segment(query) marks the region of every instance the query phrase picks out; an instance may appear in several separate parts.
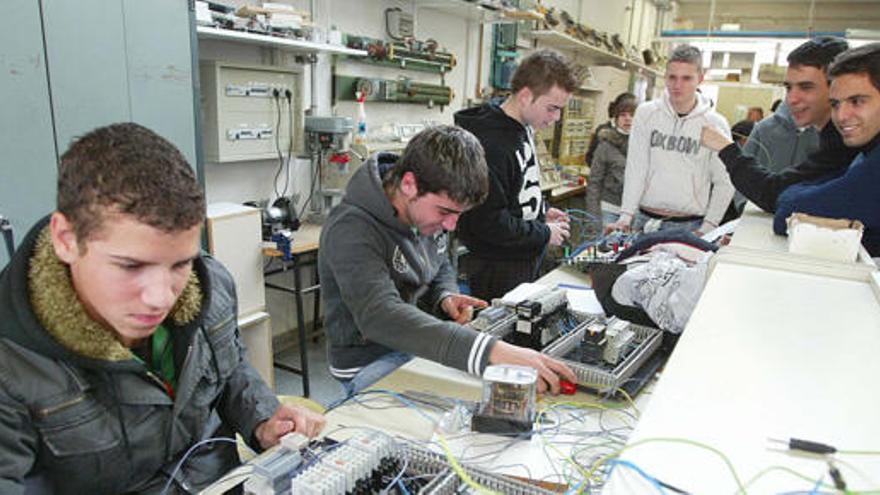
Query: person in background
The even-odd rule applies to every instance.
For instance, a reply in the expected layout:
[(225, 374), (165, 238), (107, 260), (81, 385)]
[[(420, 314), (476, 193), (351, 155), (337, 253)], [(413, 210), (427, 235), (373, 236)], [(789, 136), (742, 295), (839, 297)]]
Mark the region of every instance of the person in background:
[(559, 246), (569, 235), (569, 217), (559, 209), (546, 207), (541, 188), (540, 166), (534, 141), (534, 130), (549, 126), (558, 121), (572, 93), (579, 86), (568, 60), (552, 50), (539, 50), (523, 59), (511, 80), (511, 95), (503, 101), (492, 101), (482, 106), (459, 111), (454, 116), (456, 124), (472, 132), (480, 141), (485, 151), (489, 172), (489, 191), (485, 202), (462, 215), (458, 237), (469, 251), (465, 264), (471, 294), (487, 301), (502, 296), (523, 282), (533, 282), (539, 275), (542, 260), (548, 246)]
[[(200, 237), (205, 215), (205, 197), (190, 165), (172, 144), (143, 126), (128, 123), (98, 128), (78, 138), (61, 157), (58, 169), (57, 209), (34, 226), (0, 275), (0, 475), (0, 493), (157, 493), (164, 487), (171, 493), (194, 493), (239, 464), (235, 432), (255, 449), (269, 448), (290, 431), (314, 437), (324, 427), (324, 418), (304, 408), (282, 405), (247, 360), (237, 324), (236, 293), (232, 277), (218, 261), (200, 252)], [(201, 440), (219, 440), (196, 449)]]
[(857, 152), (855, 159), (848, 167), (831, 174), (818, 181), (792, 185), (783, 191), (779, 198), (774, 219), (774, 231), (779, 234), (787, 232), (786, 220), (792, 213), (799, 212), (827, 218), (842, 218), (862, 221), (864, 228), (862, 243), (872, 257), (880, 257), (880, 41), (842, 52), (836, 57), (829, 70), (830, 84), (831, 119), (847, 147)]
[[(819, 148), (803, 161), (794, 166), (775, 173), (760, 164), (759, 158), (746, 154), (726, 135), (711, 125), (704, 126), (701, 137), (701, 145), (718, 152), (737, 190), (763, 210), (774, 213), (779, 194), (787, 187), (797, 183), (816, 180), (831, 173), (838, 173), (849, 165), (859, 151), (845, 145), (838, 131), (831, 121), (831, 106), (829, 101), (827, 69), (834, 57), (848, 48), (847, 42), (840, 38), (824, 36), (814, 38), (800, 45), (789, 54), (784, 84), (786, 89), (785, 103), (796, 126), (800, 128), (811, 126), (819, 130)], [(774, 145), (785, 146), (781, 141), (773, 138)]]
[(662, 97), (639, 106), (635, 114), (629, 141), (620, 219), (605, 229), (610, 230), (643, 230), (648, 223), (660, 230), (682, 230), (705, 233), (718, 226), (735, 192), (723, 165), (715, 152), (700, 146), (700, 130), (707, 124), (721, 128), (729, 137), (729, 129), (726, 120), (712, 108), (708, 100), (696, 89), (703, 79), (702, 53), (694, 46), (680, 45), (673, 50), (666, 67), (666, 88)]
[(764, 112), (762, 108), (758, 107), (749, 107), (747, 115), (746, 120), (753, 122), (757, 122), (764, 118)]
[(591, 166), (593, 165), (594, 155), (599, 143), (598, 137), (602, 130), (613, 128), (615, 111), (614, 110), (616, 106), (621, 100), (630, 98), (635, 99), (635, 95), (629, 92), (625, 92), (620, 94), (613, 100), (609, 103), (607, 111), (609, 120), (596, 127), (590, 139), (590, 143), (587, 151), (585, 155), (585, 161), (586, 165)]
[(613, 113), (612, 126), (599, 132), (595, 156), (590, 168), (586, 191), (586, 211), (596, 218), (601, 219), (603, 227), (617, 221), (620, 213), (620, 205), (623, 188), (627, 149), (630, 130), (637, 105), (635, 96), (629, 93), (623, 93), (616, 98)]
[(324, 322), (331, 373), (342, 385), (347, 396), (354, 395), (417, 356), (480, 376), (488, 364), (515, 364), (533, 367), (539, 372), (539, 390), (559, 391), (559, 375), (574, 382), (574, 374), (567, 366), (534, 350), (511, 345), (490, 335), (462, 325), (470, 320), (473, 308), (486, 306), (486, 302), (457, 292), (456, 276), (447, 255), (448, 233), (454, 230), (462, 214), (486, 198), (489, 176), (482, 146), (471, 133), (456, 126), (435, 126), (418, 133), (408, 143), (401, 156), (383, 152), (372, 156), (351, 178), (342, 201), (331, 212), (322, 229), (320, 243), (333, 249), (322, 249), (318, 262), (325, 312)]

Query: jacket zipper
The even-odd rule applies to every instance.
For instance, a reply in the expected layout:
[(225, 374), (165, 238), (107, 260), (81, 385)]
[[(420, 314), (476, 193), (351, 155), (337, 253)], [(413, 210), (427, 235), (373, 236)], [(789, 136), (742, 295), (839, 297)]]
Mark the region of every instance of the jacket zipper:
[(59, 404), (53, 406), (40, 409), (37, 412), (38, 415), (42, 417), (46, 417), (57, 412), (62, 410), (73, 406), (84, 401), (86, 396), (80, 394), (79, 396)]
[(235, 316), (236, 315), (232, 314), (217, 324), (208, 329), (208, 334), (211, 335), (221, 327), (225, 325), (231, 321)]

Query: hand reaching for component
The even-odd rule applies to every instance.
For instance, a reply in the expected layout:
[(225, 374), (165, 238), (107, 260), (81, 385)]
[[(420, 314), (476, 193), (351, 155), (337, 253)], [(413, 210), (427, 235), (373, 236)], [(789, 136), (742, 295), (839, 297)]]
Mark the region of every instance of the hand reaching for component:
[(572, 382), (577, 382), (576, 375), (567, 365), (550, 357), (531, 349), (515, 346), (502, 341), (497, 341), (490, 350), (489, 360), (490, 364), (508, 364), (526, 366), (536, 369), (539, 377), (537, 385), (538, 392), (549, 392), (554, 395), (558, 394), (560, 390), (560, 377)]
[(269, 419), (259, 424), (254, 431), (254, 435), (263, 449), (271, 447), (278, 443), (281, 437), (291, 432), (296, 432), (310, 438), (315, 437), (324, 428), (326, 421), (324, 416), (301, 406), (291, 406), (282, 404)]
[(487, 302), (481, 299), (465, 295), (457, 294), (446, 296), (441, 302), (441, 307), (447, 315), (455, 321), (460, 324), (466, 323), (472, 319), (474, 308), (483, 308), (489, 305)]
[(569, 223), (566, 221), (561, 221), (557, 222), (551, 222), (547, 224), (550, 230), (550, 237), (547, 244), (554, 246), (559, 246), (570, 236)]

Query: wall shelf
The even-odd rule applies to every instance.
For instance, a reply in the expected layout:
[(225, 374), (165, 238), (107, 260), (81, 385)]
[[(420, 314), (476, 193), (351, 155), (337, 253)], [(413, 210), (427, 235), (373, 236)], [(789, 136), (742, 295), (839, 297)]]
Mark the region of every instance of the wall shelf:
[(663, 72), (657, 69), (617, 54), (612, 53), (584, 42), (564, 33), (548, 30), (539, 30), (524, 33), (524, 36), (533, 38), (548, 46), (560, 49), (578, 52), (595, 61), (597, 65), (608, 65), (654, 77), (663, 77)]
[(260, 34), (218, 28), (206, 26), (197, 26), (197, 32), (200, 39), (210, 39), (243, 43), (274, 48), (299, 53), (322, 53), (339, 54), (351, 56), (367, 56), (367, 51), (357, 50), (338, 45), (291, 39)]
[(441, 12), (468, 20), (486, 24), (503, 23), (514, 23), (524, 19), (512, 15), (520, 10), (505, 7), (498, 2), (487, 0), (472, 1), (464, 0), (415, 0), (414, 4), (417, 9), (433, 10)]

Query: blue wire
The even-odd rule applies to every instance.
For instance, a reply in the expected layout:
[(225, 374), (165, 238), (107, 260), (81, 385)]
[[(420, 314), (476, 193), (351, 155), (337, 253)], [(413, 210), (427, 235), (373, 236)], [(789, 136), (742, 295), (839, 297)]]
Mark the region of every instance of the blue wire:
[(661, 495), (665, 495), (666, 493), (663, 487), (656, 478), (649, 475), (636, 465), (630, 461), (618, 459), (613, 459), (608, 461), (612, 466), (619, 465), (626, 467), (634, 471), (643, 478), (651, 483), (658, 491)]
[(396, 399), (405, 406), (414, 410), (426, 419), (433, 424), (437, 423), (437, 419), (430, 416), (423, 411), (414, 403), (402, 395), (393, 391), (384, 389), (372, 389), (359, 392), (334, 405), (334, 408), (340, 405), (350, 399), (355, 399), (358, 397), (368, 395), (389, 395)]
[(399, 488), (403, 495), (409, 495), (410, 493), (406, 488), (402, 480), (403, 479), (397, 479), (397, 484)]
[(818, 491), (821, 486), (822, 482), (824, 478), (824, 474), (817, 479), (815, 484), (813, 488), (809, 494), (814, 495), (818, 494)]
[(581, 487), (585, 482), (585, 480), (581, 480), (578, 484), (574, 486), (569, 488), (565, 493), (564, 491), (564, 495), (573, 495), (577, 493), (581, 488)]

